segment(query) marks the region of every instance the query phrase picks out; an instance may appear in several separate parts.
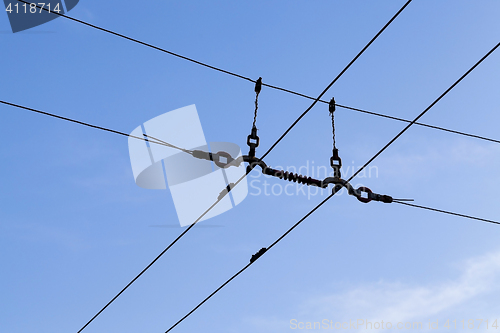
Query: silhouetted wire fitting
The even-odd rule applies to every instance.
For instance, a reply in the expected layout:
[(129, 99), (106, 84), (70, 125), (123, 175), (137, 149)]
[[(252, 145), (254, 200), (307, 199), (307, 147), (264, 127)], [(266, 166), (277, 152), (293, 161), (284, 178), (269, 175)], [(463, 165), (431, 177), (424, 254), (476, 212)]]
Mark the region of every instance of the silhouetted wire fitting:
[(330, 158), (330, 162), (331, 166), (334, 171), (334, 177), (339, 178), (341, 178), (341, 173), (340, 169), (342, 165), (342, 163), (341, 159), (338, 154), (338, 149), (336, 148), (334, 148), (332, 152), (332, 157)]
[(209, 160), (214, 162), (218, 167), (223, 168), (227, 168), (231, 166), (239, 166), (243, 161), (243, 157), (240, 157), (234, 160), (228, 152), (220, 151), (215, 154), (199, 150), (192, 150), (192, 156), (199, 159)]
[(349, 195), (355, 196), (360, 202), (367, 203), (371, 201), (378, 201), (386, 203), (391, 203), (395, 200), (391, 196), (374, 193), (367, 187), (359, 187), (358, 189), (354, 189), (350, 183), (345, 180), (334, 177), (327, 177), (322, 183), (322, 187), (324, 188), (328, 186), (328, 184), (334, 184), (334, 188), (332, 190), (332, 195), (340, 191), (343, 186), (347, 189)]
[(231, 190), (235, 185), (234, 183), (231, 183), (227, 185), (226, 188), (221, 191), (218, 197), (218, 201), (222, 200)]
[(263, 161), (259, 159), (254, 156), (252, 157), (245, 155), (241, 157), (243, 161), (248, 163), (249, 164), (247, 167), (247, 174), (251, 172), (251, 170), (257, 166), (260, 166), (262, 169), (262, 173), (265, 173), (265, 171), (267, 168), (267, 166), (264, 161)]
[(331, 113), (335, 112), (336, 108), (336, 105), (334, 97), (333, 96), (329, 103), (329, 112)]
[(267, 251), (267, 248), (263, 247), (265, 248), (261, 248), (258, 252), (253, 255), (252, 256), (250, 260), (250, 263), (253, 263), (254, 262), (260, 257)]
[(268, 175), (287, 180), (291, 182), (296, 182), (300, 184), (305, 184), (305, 185), (321, 187), (322, 186), (322, 182), (321, 181), (316, 179), (291, 172), (286, 171), (282, 170), (278, 170), (271, 168), (268, 167), (262, 172)]
[(268, 167), (265, 162), (255, 157), (243, 156), (243, 161), (249, 163), (247, 169), (247, 173), (257, 166), (261, 166), (262, 173), (267, 175), (310, 186), (316, 186), (322, 188), (327, 188), (330, 183), (334, 185), (332, 192), (334, 194), (340, 191), (344, 186), (347, 190), (349, 195), (355, 196), (360, 202), (367, 203), (371, 201), (378, 201), (386, 203), (391, 203), (395, 200), (391, 196), (374, 193), (367, 187), (359, 187), (358, 189), (354, 189), (350, 183), (339, 177), (326, 177), (323, 181), (282, 170), (279, 170)]
[(257, 135), (257, 129), (254, 125), (252, 128), (251, 135), (250, 134), (247, 138), (247, 144), (250, 148), (248, 156), (253, 157), (255, 157), (256, 149), (259, 145), (260, 141), (259, 137)]
[[(369, 188), (365, 187), (359, 187), (356, 191), (359, 193), (358, 200), (364, 203), (367, 203), (373, 200), (376, 201), (380, 201), (386, 203), (392, 203), (394, 199), (390, 196), (386, 195), (382, 195), (375, 193), (372, 192)], [(366, 197), (362, 197), (362, 193), (366, 193), (367, 195)]]
[(257, 95), (261, 92), (262, 84), (262, 77), (258, 77), (260, 78), (255, 82), (255, 89), (254, 87), (255, 92)]

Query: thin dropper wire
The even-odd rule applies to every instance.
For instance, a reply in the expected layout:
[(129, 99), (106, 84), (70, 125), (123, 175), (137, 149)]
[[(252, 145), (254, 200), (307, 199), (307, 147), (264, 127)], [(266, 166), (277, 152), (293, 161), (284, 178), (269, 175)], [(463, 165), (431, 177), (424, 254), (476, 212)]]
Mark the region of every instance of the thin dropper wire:
[(399, 10), (382, 28), (365, 46), (347, 65), (333, 80), (314, 101), (290, 126), (277, 140), (266, 152), (261, 158), (265, 158), (276, 146), (291, 130), (317, 103), (321, 98), (337, 81), (351, 66), (368, 48), (383, 32), (400, 14), (411, 2), (413, 0), (408, 0)]
[[(348, 182), (351, 180), (365, 168), (378, 156), (386, 149), (411, 126), (441, 99), (448, 93), (473, 70), (493, 52), (500, 46), (500, 42), (482, 58), (461, 77), (449, 88), (442, 94), (427, 108), (420, 114), (393, 139), (376, 154), (357, 172), (349, 178)], [(225, 282), (189, 312), (168, 329), (165, 333), (169, 332), (189, 316), (230, 282), (258, 260), (249, 263), (240, 270)], [(278, 243), (308, 217), (331, 198), (338, 192), (333, 191), (329, 196), (322, 201), (308, 213), (290, 228), (267, 248), (267, 250), (261, 256), (265, 255), (269, 249), (273, 247)], [(412, 205), (407, 203), (397, 202), (401, 204)], [(458, 215), (462, 217), (470, 217), (466, 215)]]

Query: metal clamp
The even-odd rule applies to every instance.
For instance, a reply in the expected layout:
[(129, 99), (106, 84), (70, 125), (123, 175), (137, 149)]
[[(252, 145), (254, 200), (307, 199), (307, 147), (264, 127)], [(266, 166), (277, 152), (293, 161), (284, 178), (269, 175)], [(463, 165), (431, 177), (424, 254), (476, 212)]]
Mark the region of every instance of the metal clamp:
[(203, 159), (213, 161), (218, 167), (223, 168), (227, 168), (231, 166), (238, 166), (244, 161), (243, 156), (237, 157), (239, 158), (233, 159), (229, 153), (222, 151), (218, 152), (215, 154), (199, 150), (192, 150), (192, 156), (199, 159)]
[[(249, 154), (250, 157), (255, 157), (255, 153), (256, 149), (259, 145), (260, 140), (258, 136), (257, 135), (257, 129), (254, 125), (252, 128), (251, 135), (248, 135), (247, 140), (247, 145), (250, 147)], [(253, 139), (256, 142), (252, 142)]]
[(339, 178), (341, 178), (341, 173), (340, 168), (342, 167), (342, 163), (341, 159), (338, 154), (338, 149), (336, 148), (334, 148), (332, 152), (334, 153), (330, 159), (330, 164), (334, 171), (334, 177)]
[(252, 256), (250, 260), (250, 263), (253, 263), (254, 262), (260, 257), (267, 251), (267, 248), (263, 247), (265, 248), (261, 248), (258, 252), (253, 255)]
[[(345, 180), (334, 177), (327, 177), (322, 183), (321, 187), (326, 188), (330, 183), (335, 185), (332, 191), (333, 194), (340, 191), (341, 187), (345, 187), (347, 190), (349, 195), (355, 196), (360, 202), (367, 203), (371, 201), (378, 201), (386, 203), (392, 203), (394, 199), (391, 196), (374, 193), (367, 187), (359, 187), (358, 189), (354, 189), (350, 183)], [(363, 193), (366, 193), (366, 197), (363, 196)]]

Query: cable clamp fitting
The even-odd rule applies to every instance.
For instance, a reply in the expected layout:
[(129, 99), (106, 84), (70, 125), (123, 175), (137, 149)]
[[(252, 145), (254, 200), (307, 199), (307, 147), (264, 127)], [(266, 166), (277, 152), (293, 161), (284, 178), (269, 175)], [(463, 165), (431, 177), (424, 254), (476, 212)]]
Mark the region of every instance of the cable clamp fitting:
[(267, 251), (267, 248), (263, 247), (265, 248), (261, 248), (258, 252), (253, 255), (252, 256), (250, 260), (250, 263), (253, 263), (254, 262), (260, 257)]
[(334, 171), (334, 177), (339, 178), (341, 178), (341, 173), (340, 169), (342, 166), (341, 158), (339, 157), (337, 148), (334, 148), (333, 151), (333, 155), (330, 159), (330, 164)]
[(218, 199), (219, 201), (223, 199), (231, 190), (235, 185), (234, 183), (229, 183), (226, 188), (221, 191), (218, 197)]
[(335, 98), (334, 100), (333, 96), (329, 103), (329, 112), (331, 113), (335, 112), (336, 108)]
[(228, 152), (220, 151), (215, 154), (207, 152), (200, 150), (192, 150), (192, 156), (196, 158), (201, 159), (212, 161), (220, 168), (227, 168), (231, 166), (239, 166), (243, 161), (243, 157), (239, 157), (234, 160)]
[[(391, 196), (374, 193), (368, 188), (366, 187), (360, 187), (356, 190), (355, 190), (357, 195), (355, 195), (360, 202), (367, 203), (373, 200), (376, 201), (380, 201), (386, 203), (391, 203), (393, 202), (393, 198)], [(367, 193), (366, 197), (363, 197), (362, 193)]]
[(249, 154), (248, 156), (252, 158), (255, 157), (255, 151), (257, 146), (258, 148), (260, 140), (258, 136), (257, 135), (257, 129), (254, 125), (252, 128), (251, 135), (250, 134), (247, 138), (247, 144), (250, 148)]

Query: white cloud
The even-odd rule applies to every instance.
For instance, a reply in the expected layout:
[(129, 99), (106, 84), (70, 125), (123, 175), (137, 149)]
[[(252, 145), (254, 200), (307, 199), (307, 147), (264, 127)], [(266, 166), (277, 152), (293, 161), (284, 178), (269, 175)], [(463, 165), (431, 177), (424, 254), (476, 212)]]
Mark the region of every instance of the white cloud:
[[(326, 295), (317, 295), (306, 300), (298, 306), (299, 317), (297, 321), (308, 322), (321, 321), (325, 319), (342, 322), (352, 320), (362, 319), (372, 322), (422, 322), (426, 329), (429, 321), (439, 319), (441, 329), (446, 319), (459, 321), (463, 319), (480, 318), (486, 319), (496, 311), (488, 299), (499, 299), (494, 292), (498, 290), (496, 281), (500, 278), (500, 251), (463, 261), (459, 266), (458, 275), (443, 281), (428, 285), (408, 285), (398, 282), (386, 282), (382, 281), (367, 285), (358, 286), (342, 293)], [(275, 332), (302, 331), (290, 329), (290, 318), (255, 318), (251, 321), (257, 331), (271, 331)], [(476, 305), (482, 302), (485, 306), (479, 309)], [(367, 331), (364, 327), (360, 331)], [(369, 331), (378, 331), (374, 329)]]

